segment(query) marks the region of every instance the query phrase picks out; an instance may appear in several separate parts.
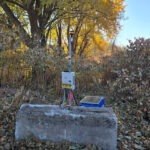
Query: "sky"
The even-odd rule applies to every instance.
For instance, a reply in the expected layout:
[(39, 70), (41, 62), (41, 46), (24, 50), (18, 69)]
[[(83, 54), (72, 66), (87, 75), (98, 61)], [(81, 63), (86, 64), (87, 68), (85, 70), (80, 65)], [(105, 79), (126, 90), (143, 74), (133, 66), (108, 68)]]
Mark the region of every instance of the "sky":
[(117, 45), (124, 46), (125, 46), (128, 44), (128, 40), (134, 40), (134, 38), (144, 37), (145, 38), (150, 38), (150, 0), (125, 0), (125, 4), (126, 8), (125, 9), (125, 13), (124, 15), (125, 19), (121, 21), (122, 28), (119, 34), (116, 39), (116, 41)]

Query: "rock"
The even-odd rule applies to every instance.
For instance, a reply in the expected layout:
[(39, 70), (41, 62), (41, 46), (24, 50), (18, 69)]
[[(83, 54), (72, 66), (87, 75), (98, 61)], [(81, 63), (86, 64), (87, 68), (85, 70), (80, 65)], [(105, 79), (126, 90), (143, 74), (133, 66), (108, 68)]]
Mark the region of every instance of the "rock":
[(106, 150), (116, 150), (117, 140), (117, 119), (111, 108), (87, 108), (78, 106), (70, 107), (61, 107), (57, 105), (39, 105), (23, 104), (17, 114), (15, 136), (17, 140), (28, 139), (34, 138), (41, 140), (53, 141), (57, 142), (68, 141), (75, 143), (84, 144), (94, 144)]

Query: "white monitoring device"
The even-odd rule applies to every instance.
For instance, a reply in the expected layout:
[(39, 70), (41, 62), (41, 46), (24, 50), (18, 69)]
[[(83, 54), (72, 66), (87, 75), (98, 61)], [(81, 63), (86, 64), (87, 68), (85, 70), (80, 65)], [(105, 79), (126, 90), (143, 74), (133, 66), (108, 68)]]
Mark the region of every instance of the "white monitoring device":
[(66, 89), (70, 89), (74, 90), (75, 88), (75, 72), (62, 72), (62, 88)]

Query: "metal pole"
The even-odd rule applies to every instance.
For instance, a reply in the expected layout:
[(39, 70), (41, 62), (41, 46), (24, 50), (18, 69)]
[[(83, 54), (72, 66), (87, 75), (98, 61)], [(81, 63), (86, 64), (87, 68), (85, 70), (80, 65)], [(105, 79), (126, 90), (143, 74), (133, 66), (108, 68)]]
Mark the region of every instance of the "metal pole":
[[(72, 50), (73, 36), (73, 31), (69, 33), (68, 46), (68, 71), (71, 72), (72, 70)], [(69, 94), (70, 90), (66, 88), (64, 90), (64, 98), (62, 104), (64, 104), (65, 100), (66, 102), (69, 97)], [(72, 105), (70, 101), (69, 100), (70, 105)]]
[(69, 64), (68, 69), (70, 73), (72, 70), (72, 48), (73, 36), (72, 38), (73, 34), (71, 33), (70, 32), (69, 39), (69, 53), (68, 60)]
[(70, 73), (72, 70), (72, 47), (73, 39), (74, 31), (70, 31), (69, 36), (69, 43), (68, 41), (69, 48), (68, 46), (69, 50), (69, 54), (68, 58), (69, 64), (69, 69), (68, 67)]

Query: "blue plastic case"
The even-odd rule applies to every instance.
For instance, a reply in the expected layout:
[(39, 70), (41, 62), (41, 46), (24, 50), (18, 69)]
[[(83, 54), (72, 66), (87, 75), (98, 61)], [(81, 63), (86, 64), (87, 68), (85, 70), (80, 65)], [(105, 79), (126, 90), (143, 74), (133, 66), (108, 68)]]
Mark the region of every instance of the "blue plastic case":
[(80, 106), (91, 107), (104, 107), (105, 99), (104, 97), (99, 97), (101, 96), (97, 97), (99, 96), (88, 96), (86, 97), (82, 100), (80, 102)]

